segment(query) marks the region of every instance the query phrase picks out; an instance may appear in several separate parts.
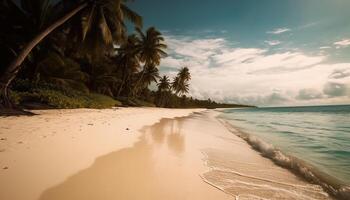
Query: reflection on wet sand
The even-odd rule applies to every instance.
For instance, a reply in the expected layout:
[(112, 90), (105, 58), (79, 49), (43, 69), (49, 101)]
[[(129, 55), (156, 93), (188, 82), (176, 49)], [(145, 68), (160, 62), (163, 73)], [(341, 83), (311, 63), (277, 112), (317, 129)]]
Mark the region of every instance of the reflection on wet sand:
[(183, 124), (184, 119), (163, 119), (161, 122), (154, 125), (143, 130), (147, 133), (145, 134), (151, 134), (154, 141), (154, 142), (160, 144), (164, 143), (165, 137), (167, 142), (168, 148), (176, 154), (181, 154), (185, 149), (185, 137), (186, 136), (181, 133), (182, 122)]
[(227, 199), (227, 195), (205, 184), (198, 175), (203, 165), (200, 157), (196, 158), (186, 159), (186, 133), (182, 130), (182, 126), (186, 118), (178, 119), (164, 119), (160, 122), (152, 126), (144, 128), (140, 140), (131, 147), (114, 152), (96, 159), (92, 166), (75, 174), (62, 183), (54, 187), (47, 190), (41, 195), (40, 200), (97, 200), (101, 199), (106, 200), (129, 200), (186, 199)]

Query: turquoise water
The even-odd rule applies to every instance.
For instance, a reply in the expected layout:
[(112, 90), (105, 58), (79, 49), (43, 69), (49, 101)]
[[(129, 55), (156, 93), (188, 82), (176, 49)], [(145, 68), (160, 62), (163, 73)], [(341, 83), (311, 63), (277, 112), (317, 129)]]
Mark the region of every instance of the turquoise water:
[(310, 164), (318, 170), (335, 178), (340, 181), (342, 185), (350, 185), (350, 105), (346, 106), (325, 106), (303, 107), (267, 108), (229, 109), (222, 111), (221, 117), (244, 132), (254, 136), (273, 146), (286, 154), (300, 159)]

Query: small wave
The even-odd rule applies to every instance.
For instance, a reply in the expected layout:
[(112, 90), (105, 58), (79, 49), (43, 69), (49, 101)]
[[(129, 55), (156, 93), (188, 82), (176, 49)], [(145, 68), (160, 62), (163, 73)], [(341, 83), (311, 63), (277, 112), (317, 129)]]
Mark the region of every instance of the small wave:
[(248, 121), (244, 119), (239, 119), (233, 118), (233, 120), (240, 121)]
[[(215, 167), (211, 166), (211, 171), (213, 172), (228, 173), (233, 174), (237, 176), (264, 182), (263, 184), (259, 183), (255, 183), (251, 181), (247, 181), (236, 179), (233, 180), (229, 179), (225, 179), (225, 182), (231, 183), (236, 184), (234, 183), (239, 183), (239, 187), (245, 187), (247, 188), (252, 187), (256, 188), (272, 190), (278, 192), (283, 192), (288, 194), (292, 194), (292, 196), (296, 195), (294, 191), (298, 191), (301, 192), (302, 191), (309, 194), (321, 194), (321, 195), (325, 193), (324, 191), (320, 191), (314, 186), (309, 186), (294, 184), (287, 183), (279, 181), (262, 178), (249, 175), (235, 171), (231, 169), (228, 169), (220, 167)], [(227, 193), (226, 189), (232, 187), (227, 185), (218, 186), (204, 177), (200, 176), (202, 177), (204, 181), (217, 188)], [(301, 199), (310, 199), (314, 200), (314, 198), (310, 198), (307, 194), (306, 197), (304, 194), (300, 193), (301, 194), (297, 194), (300, 198)], [(257, 198), (255, 199), (262, 199), (264, 198), (260, 196), (256, 196)], [(288, 188), (293, 188), (292, 190), (286, 189)], [(243, 194), (239, 194), (236, 198), (241, 195)], [(267, 184), (265, 183), (270, 183), (273, 185)], [(283, 187), (281, 187), (277, 186), (279, 185)], [(229, 194), (233, 195), (234, 194), (228, 193)]]
[(228, 122), (222, 119), (219, 119), (225, 126), (230, 131), (243, 139), (257, 151), (261, 153), (265, 157), (269, 158), (276, 164), (287, 169), (300, 176), (311, 183), (320, 185), (327, 192), (338, 199), (345, 200), (350, 200), (350, 187), (346, 185), (332, 177), (319, 171), (314, 167), (295, 157), (287, 155), (283, 153), (272, 145), (267, 143), (260, 139), (247, 133), (241, 131), (237, 131), (237, 128)]

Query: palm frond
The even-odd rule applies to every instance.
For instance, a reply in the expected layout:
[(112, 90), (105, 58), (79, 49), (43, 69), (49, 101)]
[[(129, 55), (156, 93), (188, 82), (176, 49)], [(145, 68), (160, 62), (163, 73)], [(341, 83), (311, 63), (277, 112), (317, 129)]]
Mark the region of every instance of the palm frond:
[(120, 6), (120, 7), (125, 17), (133, 23), (138, 27), (142, 28), (143, 24), (143, 20), (142, 17), (135, 12), (129, 8), (123, 3)]
[(99, 17), (100, 23), (99, 21), (99, 26), (102, 36), (103, 41), (108, 45), (112, 44), (112, 42), (113, 40), (111, 31), (107, 24), (103, 9), (101, 7), (99, 10)]
[(92, 5), (94, 6), (85, 9), (81, 20), (82, 32), (82, 41), (84, 41), (88, 32), (91, 28), (93, 19), (94, 19), (95, 11), (95, 5)]

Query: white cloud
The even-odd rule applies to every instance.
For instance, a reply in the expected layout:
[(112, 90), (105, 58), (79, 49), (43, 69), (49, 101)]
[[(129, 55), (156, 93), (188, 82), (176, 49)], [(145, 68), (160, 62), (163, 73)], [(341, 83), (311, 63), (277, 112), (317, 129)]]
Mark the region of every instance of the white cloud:
[(174, 58), (170, 56), (167, 57), (161, 60), (161, 65), (164, 67), (178, 69), (182, 68), (181, 67), (184, 63), (184, 61), (183, 60)]
[(343, 48), (349, 46), (350, 44), (350, 39), (345, 39), (338, 41), (333, 44), (337, 47), (336, 48), (340, 49), (338, 48)]
[(171, 48), (170, 50), (177, 54), (177, 55), (184, 56), (188, 56), (193, 57), (199, 59), (204, 59), (214, 54), (217, 49), (224, 46), (225, 40), (221, 38), (211, 39), (196, 39), (194, 40), (188, 37), (183, 37), (177, 38), (173, 36), (166, 36), (165, 38), (167, 43)]
[(264, 42), (271, 46), (275, 46), (281, 44), (281, 41), (275, 40), (271, 40), (273, 41), (266, 41)]
[[(339, 84), (350, 85), (350, 76), (346, 76), (350, 67), (350, 63), (325, 64), (326, 55), (308, 55), (298, 50), (271, 53), (268, 49), (256, 48), (242, 48), (235, 46), (230, 42), (223, 38), (199, 39), (194, 39), (190, 37), (172, 36), (167, 36), (168, 51), (171, 56), (162, 60), (161, 69), (164, 73), (169, 73), (169, 69), (173, 69), (171, 76), (173, 76), (178, 68), (185, 65), (189, 66), (192, 76), (190, 94), (195, 97), (205, 99), (210, 98), (214, 100), (259, 105), (291, 105), (312, 103), (315, 104), (321, 103), (330, 104), (334, 102), (341, 103), (350, 103), (350, 96), (338, 96), (331, 98), (327, 98), (332, 92), (333, 87), (324, 90), (324, 85), (341, 76), (345, 76), (341, 79), (337, 79)], [(328, 94), (321, 95), (315, 91), (327, 91)]]
[(302, 100), (307, 100), (318, 99), (323, 98), (323, 94), (319, 91), (315, 89), (311, 88), (307, 89), (301, 89), (296, 97), (297, 99)]
[(291, 31), (291, 29), (287, 28), (277, 28), (271, 31), (266, 32), (269, 34), (275, 34), (276, 35)]
[(249, 62), (255, 59), (256, 59), (264, 53), (266, 52), (266, 50), (254, 48), (223, 48), (222, 50), (215, 55), (212, 56), (212, 58), (217, 63), (223, 65), (233, 65), (239, 63), (245, 62)]
[(319, 47), (319, 49), (324, 50), (325, 49), (329, 49), (333, 47), (327, 46), (321, 46), (323, 47)]
[(334, 79), (341, 79), (345, 78), (350, 77), (350, 64), (348, 68), (338, 69), (335, 70), (331, 73), (333, 74), (330, 74), (329, 78)]
[(283, 105), (287, 102), (289, 101), (289, 97), (282, 93), (276, 92), (272, 92), (272, 93), (264, 95), (249, 95), (251, 96), (238, 95), (226, 98), (226, 101), (230, 103), (244, 104), (247, 105), (258, 105), (262, 106), (279, 105)]
[(322, 22), (319, 21), (317, 22), (312, 22), (298, 27), (298, 29), (304, 29), (316, 26)]

